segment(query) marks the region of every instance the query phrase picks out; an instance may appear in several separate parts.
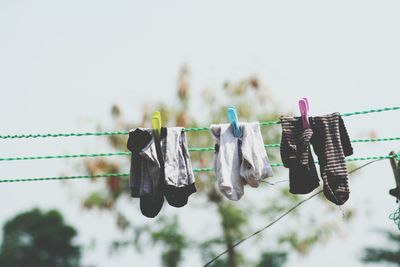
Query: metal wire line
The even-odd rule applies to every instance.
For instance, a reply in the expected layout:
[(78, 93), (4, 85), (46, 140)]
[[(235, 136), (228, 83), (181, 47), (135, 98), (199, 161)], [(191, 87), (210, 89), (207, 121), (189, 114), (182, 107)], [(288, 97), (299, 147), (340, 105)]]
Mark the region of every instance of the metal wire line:
[[(308, 197), (302, 200), (296, 204), (280, 215), (275, 219), (265, 226), (251, 234), (233, 244), (230, 248), (225, 250), (216, 256), (205, 264), (204, 267), (206, 267), (225, 254), (231, 249), (239, 245), (249, 239), (259, 234), (273, 225), (285, 217), (300, 206), (304, 204), (306, 202), (323, 192), (323, 190), (320, 190)], [(351, 174), (369, 165), (378, 161), (382, 160), (383, 159), (376, 159), (365, 164), (349, 172), (349, 174)]]

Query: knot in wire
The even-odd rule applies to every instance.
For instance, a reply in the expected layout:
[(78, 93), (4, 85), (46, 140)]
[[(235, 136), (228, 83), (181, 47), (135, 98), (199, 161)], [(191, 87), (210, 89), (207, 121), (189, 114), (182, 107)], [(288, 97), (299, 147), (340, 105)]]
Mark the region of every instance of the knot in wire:
[(400, 231), (400, 206), (399, 204), (399, 208), (389, 215), (389, 219), (393, 220), (394, 222), (397, 226)]

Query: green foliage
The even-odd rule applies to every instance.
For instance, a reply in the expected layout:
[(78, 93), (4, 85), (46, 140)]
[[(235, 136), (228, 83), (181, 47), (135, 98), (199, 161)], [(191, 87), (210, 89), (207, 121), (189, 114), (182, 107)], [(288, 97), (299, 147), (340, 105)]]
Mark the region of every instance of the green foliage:
[(87, 208), (99, 207), (100, 208), (106, 208), (110, 206), (108, 203), (108, 202), (104, 195), (99, 192), (92, 192), (84, 201), (83, 205)]
[(242, 210), (236, 206), (232, 203), (231, 202), (223, 201), (219, 206), (219, 211), (222, 218), (222, 229), (226, 229), (227, 232), (229, 232), (230, 237), (236, 240), (242, 237), (242, 235), (241, 230), (243, 225), (247, 222), (247, 218), (246, 215), (243, 210)]
[(261, 255), (261, 259), (260, 262), (254, 267), (279, 267), (283, 266), (287, 259), (287, 253), (285, 252), (265, 252)]
[(166, 218), (161, 218), (162, 224), (162, 228), (151, 233), (152, 238), (154, 243), (158, 243), (163, 245), (164, 249), (161, 256), (162, 258), (162, 262), (165, 267), (174, 267), (178, 266), (182, 259), (182, 251), (189, 245), (187, 239), (180, 229), (177, 217), (172, 217), (172, 219)]
[(392, 249), (382, 248), (367, 248), (364, 250), (364, 254), (362, 257), (362, 261), (366, 263), (388, 263), (392, 264), (396, 266), (400, 266), (400, 234), (395, 234), (390, 232), (386, 232), (387, 238), (393, 245)]
[(6, 222), (3, 228), (3, 239), (0, 251), (0, 266), (5, 267), (41, 267), (45, 266), (58, 267), (76, 267), (80, 266), (80, 246), (74, 244), (73, 240), (77, 233), (73, 227), (65, 224), (61, 215), (58, 211), (54, 210), (43, 212), (37, 209), (32, 210), (20, 214)]

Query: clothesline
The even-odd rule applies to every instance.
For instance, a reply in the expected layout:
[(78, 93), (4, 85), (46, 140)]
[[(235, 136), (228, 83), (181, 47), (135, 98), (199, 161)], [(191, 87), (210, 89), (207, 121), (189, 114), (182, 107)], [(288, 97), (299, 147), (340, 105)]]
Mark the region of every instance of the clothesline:
[[(105, 173), (101, 174), (91, 175), (69, 176), (64, 176), (46, 177), (26, 178), (6, 179), (0, 180), (0, 183), (15, 182), (27, 182), (38, 181), (61, 180), (85, 179), (103, 178), (116, 177), (128, 177), (130, 173)], [(376, 160), (380, 160), (394, 158), (398, 158), (400, 161), (400, 152), (399, 154), (382, 156), (357, 157), (344, 159), (349, 162), (354, 161)], [(194, 168), (193, 171), (196, 172), (212, 172), (215, 170), (212, 168)], [(284, 165), (281, 163), (272, 163), (271, 166), (274, 167), (281, 167)]]
[[(39, 177), (31, 178), (26, 178), (6, 179), (0, 180), (0, 183), (15, 182), (27, 182), (38, 181), (61, 180), (86, 179), (91, 179), (103, 177), (129, 177), (130, 173), (104, 173), (102, 174), (71, 176)], [(103, 132), (81, 133), (40, 134), (1, 135), (0, 134), (0, 139), (27, 138), (65, 137), (78, 136), (95, 136), (118, 135), (126, 135), (130, 133), (127, 131), (120, 131), (118, 132)], [(131, 152), (116, 152), (112, 153), (78, 154), (47, 156), (11, 157), (5, 158), (0, 158), (0, 161), (33, 160), (45, 159), (64, 158), (97, 157), (131, 155)], [(308, 198), (303, 200), (291, 208), (276, 219), (264, 227), (254, 233), (235, 243), (231, 247), (219, 254), (206, 264), (205, 266), (207, 266), (226, 253), (230, 249), (240, 244), (250, 238), (260, 233), (280, 220), (302, 204), (321, 193), (322, 189)], [(400, 152), (399, 154), (380, 156), (356, 157), (344, 159), (349, 162), (356, 161), (372, 160), (376, 161), (386, 159), (396, 158), (400, 161)], [(341, 114), (342, 117), (394, 110), (399, 110), (400, 107), (390, 107), (392, 108), (374, 109)], [(393, 141), (400, 140), (400, 137), (390, 137), (386, 138), (352, 139), (352, 143)], [(201, 147), (199, 148), (189, 148), (189, 151), (214, 151), (214, 147)], [(215, 170), (212, 168), (194, 168), (193, 172), (211, 172)], [(197, 128), (185, 128), (185, 131), (206, 131), (210, 129), (207, 127)], [(259, 122), (262, 126), (279, 124), (279, 121), (269, 121)], [(273, 147), (278, 148), (281, 144), (264, 144), (265, 147)], [(272, 163), (270, 167), (278, 167), (283, 166), (283, 163)], [(370, 162), (349, 172), (351, 173), (364, 167), (373, 162)], [(262, 146), (262, 140), (260, 144)]]
[[(0, 135), (0, 139), (33, 138), (37, 138), (60, 137), (69, 137), (92, 136), (100, 136), (123, 135), (128, 135), (130, 131), (114, 131), (110, 132), (96, 132), (74, 133), (60, 133), (54, 134), (50, 133), (40, 134), (27, 134), (5, 135)], [(341, 114), (342, 117), (365, 114), (380, 112), (399, 110), (400, 106), (394, 107), (388, 107), (377, 109), (373, 109), (362, 111), (358, 111), (346, 113)], [(193, 127), (183, 129), (188, 132), (193, 131), (207, 131), (210, 129), (207, 127)], [(268, 121), (260, 122), (260, 126), (265, 126), (279, 124), (279, 120), (272, 120)]]
[[(102, 153), (80, 154), (53, 155), (37, 156), (12, 157), (0, 158), (0, 161), (11, 161), (32, 160), (52, 159), (73, 158), (97, 157), (123, 156), (128, 156), (132, 154), (129, 152), (119, 151), (121, 152)], [(389, 141), (399, 141), (400, 137), (391, 137), (387, 138), (380, 138), (360, 139), (356, 139), (350, 141), (353, 143), (380, 142)], [(214, 147), (201, 147), (199, 148), (189, 148), (189, 151), (193, 152), (208, 151), (214, 151)], [(275, 148), (280, 147), (280, 144), (265, 144), (264, 146), (267, 148)]]
[[(122, 131), (118, 132), (103, 132), (81, 133), (71, 133), (49, 134), (32, 134), (10, 135), (0, 135), (0, 139), (27, 138), (63, 137), (78, 136), (88, 136), (121, 135), (129, 134), (129, 131)], [(47, 180), (88, 179), (103, 177), (119, 177), (130, 176), (126, 173), (105, 173), (103, 174), (90, 175), (70, 176), (44, 177), (30, 178), (4, 179), (0, 181), (0, 183), (11, 182), (42, 181)], [(112, 153), (77, 154), (66, 155), (46, 156), (11, 157), (5, 158), (0, 158), (0, 161), (31, 160), (62, 158), (98, 157), (128, 155), (132, 154), (129, 152), (116, 152)], [(400, 106), (395, 107), (389, 107), (378, 109), (372, 109), (363, 111), (359, 111), (341, 114), (341, 116), (348, 116), (396, 110), (400, 110)], [(393, 141), (400, 140), (400, 137), (389, 137), (386, 138), (355, 139), (351, 141), (355, 143), (360, 142), (370, 142)], [(393, 158), (393, 157), (400, 158), (400, 154), (387, 156), (377, 156), (353, 158), (346, 159), (346, 161), (371, 160), (375, 160)], [(213, 151), (214, 147), (204, 147), (202, 148), (190, 148), (189, 151)], [(212, 172), (213, 168), (194, 168), (193, 172)], [(205, 131), (209, 129), (208, 127), (203, 127), (199, 128), (185, 128), (185, 131)], [(280, 123), (276, 121), (268, 121), (260, 122), (260, 125), (272, 125)], [(279, 147), (281, 144), (265, 144), (264, 147)], [(272, 163), (271, 167), (278, 167), (283, 166), (283, 163)]]

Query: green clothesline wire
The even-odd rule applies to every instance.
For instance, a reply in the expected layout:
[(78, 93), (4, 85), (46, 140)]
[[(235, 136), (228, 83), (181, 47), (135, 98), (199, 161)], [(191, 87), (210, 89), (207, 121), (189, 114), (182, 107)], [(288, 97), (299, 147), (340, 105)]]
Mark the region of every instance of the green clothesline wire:
[[(121, 135), (125, 135), (129, 134), (129, 131), (116, 131), (112, 132), (97, 132), (75, 133), (67, 133), (49, 134), (51, 133), (43, 134), (28, 134), (6, 135), (0, 135), (0, 139), (4, 139), (27, 138), (36, 138), (59, 137), (67, 137), (90, 136), (100, 136)], [(341, 114), (342, 117), (349, 116), (364, 114), (389, 111), (400, 110), (400, 105), (395, 107), (389, 107), (378, 109), (372, 109), (363, 111), (359, 111)], [(192, 128), (185, 128), (185, 131), (189, 132), (190, 131), (206, 131), (210, 128), (206, 127), (196, 127)], [(260, 125), (265, 126), (270, 125), (279, 124), (279, 120), (272, 120), (268, 121), (260, 122)]]
[[(94, 157), (98, 157), (121, 156), (127, 156), (131, 155), (131, 152), (114, 152), (110, 153), (104, 153), (82, 154), (75, 154), (47, 156), (36, 156), (16, 157), (12, 157), (0, 158), (0, 161), (12, 161), (31, 160), (52, 159), (71, 158)], [(392, 137), (388, 138), (381, 138), (359, 139), (355, 139), (350, 141), (354, 143), (361, 142), (374, 142), (391, 141), (395, 141), (400, 140), (400, 137)], [(189, 148), (189, 151), (214, 151), (214, 147), (205, 147), (203, 148)], [(280, 147), (280, 144), (266, 144), (264, 145), (266, 148), (271, 147)]]
[[(27, 182), (38, 181), (61, 180), (84, 179), (104, 178), (115, 177), (127, 177), (130, 175), (127, 173), (106, 173), (104, 174), (91, 175), (71, 176), (65, 176), (47, 177), (25, 178), (8, 179), (0, 180), (0, 183), (17, 182)], [(400, 154), (395, 154), (397, 155), (377, 156), (350, 158), (346, 159), (346, 161), (355, 161), (374, 160), (378, 160), (389, 159), (395, 157), (400, 159)], [(212, 172), (214, 168), (194, 168), (193, 171), (196, 172)], [(274, 167), (280, 167), (284, 165), (281, 163), (272, 163), (271, 166)]]

